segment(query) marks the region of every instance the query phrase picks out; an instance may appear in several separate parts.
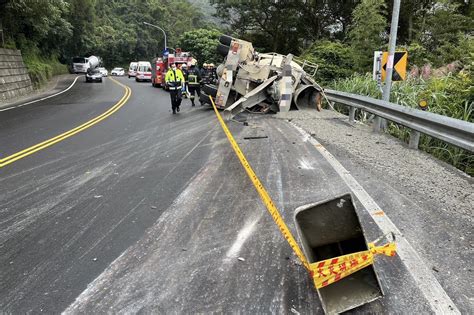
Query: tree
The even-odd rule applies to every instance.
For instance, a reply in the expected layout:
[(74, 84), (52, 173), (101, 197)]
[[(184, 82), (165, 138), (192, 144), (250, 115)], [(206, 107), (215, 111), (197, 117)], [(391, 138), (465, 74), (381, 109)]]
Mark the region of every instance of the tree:
[(251, 41), (263, 50), (279, 52), (285, 54), (290, 52), (299, 54), (306, 42), (317, 39), (329, 34), (329, 27), (335, 23), (334, 12), (340, 8), (334, 6), (333, 2), (310, 0), (280, 1), (241, 1), (213, 0), (217, 8), (217, 14), (225, 24), (229, 25), (234, 36)]
[(307, 49), (300, 57), (318, 65), (318, 70), (315, 77), (316, 81), (322, 84), (327, 84), (334, 80), (346, 78), (353, 73), (354, 63), (354, 59), (352, 55), (352, 51), (349, 46), (338, 41), (324, 41), (316, 42)]
[(474, 23), (472, 19), (461, 14), (459, 5), (446, 0), (447, 1), (438, 1), (431, 6), (425, 15), (417, 32), (417, 39), (426, 49), (432, 53), (432, 59), (435, 65), (440, 65), (461, 59), (468, 53), (465, 43), (469, 40), (467, 36), (474, 27)]
[(341, 0), (337, 1), (315, 0), (271, 1), (273, 0), (260, 1), (212, 0), (217, 9), (217, 16), (221, 18), (222, 22), (227, 25), (234, 36), (251, 41), (255, 47), (260, 47), (266, 51), (273, 51), (285, 54), (290, 53), (298, 54), (314, 41), (331, 38), (344, 39), (351, 20), (351, 13), (359, 0)]
[(93, 45), (94, 26), (96, 22), (95, 13), (94, 0), (69, 0), (69, 10), (67, 17), (71, 24), (72, 28), (72, 36), (69, 37), (62, 50), (62, 62), (68, 63), (71, 58), (75, 56), (83, 56), (89, 53), (90, 49)]
[(17, 0), (3, 3), (0, 12), (0, 19), (2, 22), (7, 41), (14, 42), (16, 47), (22, 49), (24, 53), (28, 54), (35, 53), (49, 54), (58, 52), (58, 44), (63, 42), (72, 35), (72, 27), (66, 16), (69, 11), (69, 5), (66, 1), (62, 0), (39, 1), (35, 0)]
[(186, 0), (151, 0), (147, 1), (133, 0), (118, 1), (96, 0), (95, 9), (97, 17), (94, 23), (93, 42), (87, 53), (97, 54), (102, 57), (106, 66), (126, 65), (133, 60), (150, 60), (154, 57), (161, 54), (164, 48), (164, 42), (163, 33), (155, 28), (144, 25), (143, 22), (156, 24), (164, 29), (167, 35), (168, 47), (175, 47), (181, 34), (187, 30), (191, 30), (206, 25), (198, 8), (193, 7)]
[(179, 38), (178, 45), (185, 51), (190, 51), (200, 64), (205, 63), (217, 63), (222, 61), (222, 57), (216, 53), (216, 49), (218, 45), (219, 41), (220, 31), (215, 29), (197, 29), (195, 30), (186, 32)]
[(370, 71), (370, 66), (372, 63), (373, 51), (381, 49), (386, 40), (386, 33), (387, 21), (384, 15), (386, 6), (382, 0), (362, 0), (352, 13), (353, 17), (352, 24), (350, 28), (349, 37), (352, 48), (354, 52), (356, 67), (359, 71), (365, 72)]

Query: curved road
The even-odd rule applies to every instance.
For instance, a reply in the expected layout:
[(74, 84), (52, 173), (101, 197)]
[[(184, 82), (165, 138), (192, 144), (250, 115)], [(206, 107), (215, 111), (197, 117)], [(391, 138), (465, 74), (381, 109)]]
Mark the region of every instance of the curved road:
[[(132, 93), (126, 104), (113, 115), (84, 131), (0, 169), (0, 310), (13, 313), (66, 312), (96, 313), (111, 312), (140, 312), (181, 313), (241, 311), (245, 313), (278, 312), (322, 313), (322, 309), (317, 295), (305, 270), (297, 261), (268, 214), (230, 147), (211, 109), (207, 107), (191, 107), (189, 100), (184, 100), (181, 113), (172, 116), (167, 93), (148, 84), (122, 78), (118, 80), (131, 88)], [(298, 206), (349, 192), (347, 184), (310, 142), (302, 140), (301, 134), (285, 120), (266, 116), (249, 116), (247, 126), (235, 122), (228, 125), (293, 232), (293, 212)], [(80, 79), (71, 90), (51, 99), (0, 113), (0, 154), (2, 158), (67, 131), (101, 114), (114, 105), (126, 91), (108, 77), (102, 84), (86, 84)], [(379, 259), (376, 265), (386, 297), (358, 309), (355, 313), (432, 312), (431, 307), (418, 283), (414, 280), (399, 257)], [(446, 292), (460, 310), (468, 312), (472, 306), (472, 291), (467, 280), (454, 289), (443, 283)], [(368, 239), (378, 238), (382, 233), (360, 204), (356, 203)], [(388, 208), (410, 203), (396, 191), (387, 191), (380, 201)], [(379, 179), (372, 179), (367, 186), (379, 187)], [(461, 263), (470, 263), (467, 255), (461, 257)], [(395, 225), (404, 220), (396, 218)]]

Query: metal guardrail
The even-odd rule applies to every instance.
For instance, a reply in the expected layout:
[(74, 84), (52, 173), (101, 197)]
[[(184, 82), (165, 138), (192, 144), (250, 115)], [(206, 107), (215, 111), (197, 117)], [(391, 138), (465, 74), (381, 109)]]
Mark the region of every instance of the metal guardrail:
[(359, 109), (412, 129), (409, 146), (411, 148), (418, 148), (420, 132), (474, 153), (474, 124), (469, 122), (448, 117), (404, 106), (365, 96), (331, 90), (324, 90), (325, 94), (331, 102), (342, 104), (350, 107), (349, 118), (350, 122), (354, 122), (355, 110)]

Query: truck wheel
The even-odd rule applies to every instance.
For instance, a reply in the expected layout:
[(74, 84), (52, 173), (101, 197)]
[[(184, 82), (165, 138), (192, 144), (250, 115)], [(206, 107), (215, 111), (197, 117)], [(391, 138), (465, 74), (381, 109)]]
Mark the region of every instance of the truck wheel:
[(202, 88), (202, 90), (205, 94), (210, 95), (213, 97), (216, 97), (217, 91), (217, 86), (210, 84), (205, 84)]
[(220, 55), (225, 57), (228, 54), (230, 47), (222, 44), (220, 42), (217, 48), (217, 51)]
[(202, 104), (211, 104), (209, 97), (209, 96), (202, 91), (201, 92), (199, 98), (199, 102)]
[(231, 42), (233, 39), (232, 37), (224, 34), (220, 36), (219, 41), (222, 44), (228, 46), (230, 46)]

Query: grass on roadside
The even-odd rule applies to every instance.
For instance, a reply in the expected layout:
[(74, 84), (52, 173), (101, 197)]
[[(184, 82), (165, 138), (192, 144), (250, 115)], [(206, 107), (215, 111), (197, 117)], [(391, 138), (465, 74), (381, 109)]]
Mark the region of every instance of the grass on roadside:
[(35, 89), (36, 89), (47, 83), (48, 80), (55, 75), (63, 74), (68, 73), (68, 69), (66, 65), (60, 63), (55, 55), (48, 58), (43, 57), (36, 55), (24, 55), (23, 58), (25, 64), (27, 68), (33, 85)]

